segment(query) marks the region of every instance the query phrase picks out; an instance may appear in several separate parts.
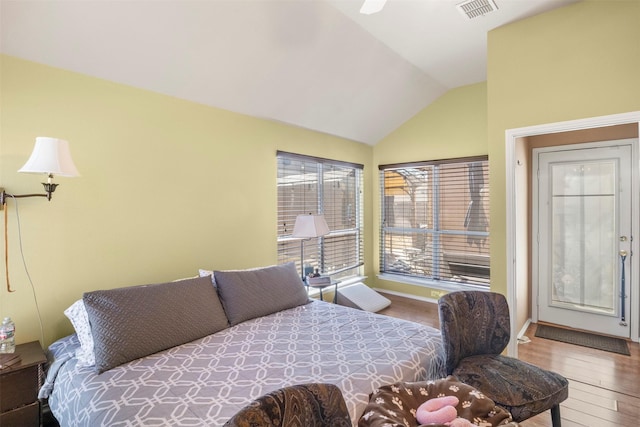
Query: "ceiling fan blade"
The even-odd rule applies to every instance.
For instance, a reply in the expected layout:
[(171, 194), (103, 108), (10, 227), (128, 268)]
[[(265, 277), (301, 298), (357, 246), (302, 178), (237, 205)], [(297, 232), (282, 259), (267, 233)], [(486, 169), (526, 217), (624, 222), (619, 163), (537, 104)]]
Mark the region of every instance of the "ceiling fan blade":
[(360, 13), (368, 15), (381, 11), (385, 4), (387, 0), (365, 0), (360, 10)]

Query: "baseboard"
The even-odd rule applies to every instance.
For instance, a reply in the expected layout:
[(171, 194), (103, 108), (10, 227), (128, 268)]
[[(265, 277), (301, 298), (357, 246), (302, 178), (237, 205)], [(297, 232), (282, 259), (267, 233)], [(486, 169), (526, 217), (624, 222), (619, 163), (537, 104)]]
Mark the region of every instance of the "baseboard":
[(529, 317), (525, 323), (524, 325), (520, 330), (517, 336), (517, 338), (518, 340), (522, 338), (526, 332), (531, 323), (531, 319)]

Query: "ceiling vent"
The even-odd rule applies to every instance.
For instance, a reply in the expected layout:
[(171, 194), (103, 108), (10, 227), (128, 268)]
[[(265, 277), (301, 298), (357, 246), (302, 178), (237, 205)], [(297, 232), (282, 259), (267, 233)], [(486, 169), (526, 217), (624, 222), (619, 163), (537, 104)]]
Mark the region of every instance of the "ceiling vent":
[(456, 5), (457, 9), (465, 16), (469, 19), (472, 19), (477, 17), (486, 15), (488, 13), (496, 11), (498, 8), (494, 0), (469, 0)]

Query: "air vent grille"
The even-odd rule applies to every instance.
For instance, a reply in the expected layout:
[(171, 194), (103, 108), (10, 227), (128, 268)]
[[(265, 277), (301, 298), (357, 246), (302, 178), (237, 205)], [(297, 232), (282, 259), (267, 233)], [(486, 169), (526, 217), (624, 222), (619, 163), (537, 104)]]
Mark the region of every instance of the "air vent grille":
[(459, 4), (455, 7), (465, 16), (469, 19), (475, 18), (497, 10), (498, 8), (494, 0), (470, 0)]

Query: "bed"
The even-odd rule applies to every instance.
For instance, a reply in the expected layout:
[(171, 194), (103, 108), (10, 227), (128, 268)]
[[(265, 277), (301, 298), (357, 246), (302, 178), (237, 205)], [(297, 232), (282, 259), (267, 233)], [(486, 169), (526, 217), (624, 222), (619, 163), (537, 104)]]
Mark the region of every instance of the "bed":
[[(343, 392), (354, 427), (368, 402), (370, 395), (377, 387), (402, 381), (417, 381), (444, 377), (444, 365), (439, 330), (419, 324), (316, 300), (309, 300), (293, 265), (247, 271), (215, 274), (213, 287), (210, 278), (194, 280), (199, 290), (209, 286), (219, 298), (227, 322), (222, 329), (187, 341), (140, 357), (138, 353), (124, 357), (127, 361), (120, 364), (121, 350), (112, 366), (100, 355), (100, 346), (126, 347), (128, 342), (140, 343), (153, 327), (166, 328), (158, 318), (122, 322), (126, 332), (113, 328), (113, 319), (107, 319), (109, 338), (102, 337), (98, 327), (104, 313), (97, 319), (90, 292), (83, 297), (94, 342), (95, 364), (78, 363), (82, 356), (82, 328), (76, 327), (77, 333), (58, 340), (49, 347), (50, 366), (40, 397), (47, 398), (52, 413), (62, 426), (220, 426), (253, 399), (284, 386), (316, 382), (336, 384)], [(100, 296), (123, 293), (116, 296), (118, 319), (122, 319), (122, 300), (128, 301), (137, 317), (162, 306), (164, 298), (196, 294), (183, 304), (189, 313), (177, 312), (187, 320), (177, 319), (174, 307), (162, 317), (169, 316), (178, 329), (199, 321), (192, 319), (192, 313), (210, 309), (211, 303), (197, 291), (180, 282), (104, 291)], [(141, 310), (139, 300), (130, 297), (132, 290), (142, 295), (147, 309)], [(162, 295), (159, 301), (149, 298), (149, 292)], [(114, 299), (107, 298), (105, 307), (113, 309)], [(239, 304), (234, 304), (233, 298), (240, 298)], [(248, 315), (245, 308), (253, 305)], [(304, 294), (298, 292), (299, 285)]]

